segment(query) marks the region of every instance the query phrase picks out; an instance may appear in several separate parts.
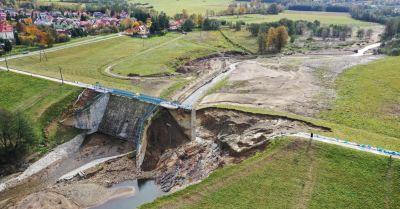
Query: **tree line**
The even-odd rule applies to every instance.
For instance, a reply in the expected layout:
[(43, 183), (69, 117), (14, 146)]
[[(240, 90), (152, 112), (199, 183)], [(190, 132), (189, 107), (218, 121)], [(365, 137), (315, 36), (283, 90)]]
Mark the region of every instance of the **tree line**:
[[(317, 20), (312, 22), (310, 21), (300, 20), (294, 21), (285, 18), (275, 22), (259, 23), (254, 23), (248, 24), (246, 28), (250, 33), (251, 37), (257, 37), (258, 43), (259, 52), (263, 53), (271, 51), (280, 51), (280, 47), (271, 48), (266, 44), (268, 39), (266, 35), (272, 27), (276, 29), (282, 26), (286, 29), (288, 37), (290, 37), (290, 41), (293, 42), (297, 36), (305, 35), (306, 33), (312, 36), (318, 37), (324, 40), (328, 38), (337, 38), (342, 41), (344, 41), (348, 38), (352, 36), (353, 32), (352, 27), (345, 25), (330, 25), (324, 26)], [(373, 32), (371, 29), (365, 30), (360, 28), (357, 32), (357, 37), (361, 39), (366, 38), (370, 38)], [(245, 24), (236, 22), (235, 30), (240, 30), (240, 25)], [(272, 31), (268, 34), (276, 35), (276, 31)], [(269, 40), (277, 40), (273, 38), (269, 38)]]
[(264, 3), (263, 3), (259, 0), (255, 0), (248, 3), (246, 2), (241, 2), (239, 3), (235, 2), (230, 4), (226, 10), (219, 12), (218, 11), (218, 15), (234, 15), (253, 14), (264, 14), (266, 15), (271, 14), (271, 15), (280, 13), (284, 10), (284, 6), (275, 3), (268, 5)]
[(313, 1), (313, 3), (293, 4), (289, 4), (287, 7), (288, 10), (303, 11), (317, 11), (336, 12), (349, 12), (351, 8), (347, 6), (344, 5), (330, 4), (314, 3)]
[(400, 54), (400, 18), (390, 18), (386, 23), (385, 29), (382, 38), (382, 45), (379, 52), (394, 56), (399, 56)]

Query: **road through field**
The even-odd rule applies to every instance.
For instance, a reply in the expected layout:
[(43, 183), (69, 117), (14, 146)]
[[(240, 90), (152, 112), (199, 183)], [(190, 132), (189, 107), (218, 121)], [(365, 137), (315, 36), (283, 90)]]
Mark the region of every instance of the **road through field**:
[[(89, 40), (81, 41), (69, 44), (61, 45), (63, 46), (58, 46), (50, 48), (43, 50), (45, 53), (54, 52), (59, 50), (66, 49), (83, 45), (99, 42), (111, 39), (120, 37), (121, 35), (121, 33), (116, 33), (118, 34), (112, 34), (104, 36), (94, 38)], [(19, 54), (7, 57), (7, 60), (9, 60), (26, 57), (28, 56), (37, 55), (41, 53), (41, 51), (39, 50), (37, 51), (32, 52), (25, 54)], [(1, 57), (0, 62), (5, 61), (6, 58), (2, 58)]]

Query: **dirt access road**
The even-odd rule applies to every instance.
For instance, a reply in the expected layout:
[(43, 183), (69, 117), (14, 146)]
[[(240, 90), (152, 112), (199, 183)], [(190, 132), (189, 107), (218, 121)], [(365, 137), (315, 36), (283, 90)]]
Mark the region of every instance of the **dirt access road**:
[[(76, 42), (50, 48), (43, 50), (46, 53), (54, 52), (59, 50), (66, 49), (83, 45), (99, 42), (115, 38), (122, 36), (121, 32), (116, 34), (112, 34), (103, 36), (96, 37), (92, 39), (81, 41)], [(36, 51), (25, 54), (16, 54), (18, 55), (9, 56), (6, 58), (0, 58), (0, 62), (3, 61), (5, 61), (5, 59), (10, 60), (25, 57), (35, 55), (37, 55), (41, 53), (41, 51)]]

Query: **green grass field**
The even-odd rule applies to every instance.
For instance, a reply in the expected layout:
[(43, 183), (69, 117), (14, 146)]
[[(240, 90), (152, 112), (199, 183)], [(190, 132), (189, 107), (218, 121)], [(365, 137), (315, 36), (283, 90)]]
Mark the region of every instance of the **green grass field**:
[[(164, 73), (174, 73), (176, 64), (184, 64), (180, 63), (179, 59), (185, 60), (187, 61), (213, 53), (227, 50), (234, 49), (229, 43), (225, 41), (221, 35), (216, 31), (211, 31), (209, 32), (193, 32), (183, 36), (179, 35), (178, 39), (173, 39), (160, 47), (149, 50), (151, 51), (137, 52), (140, 54), (133, 54), (125, 59), (114, 67), (113, 71), (123, 75), (127, 75), (130, 73), (141, 75), (148, 75)], [(175, 38), (176, 34), (173, 35)]]
[(244, 28), (243, 27), (241, 31), (236, 31), (232, 29), (224, 29), (220, 31), (223, 33), (233, 42), (240, 45), (253, 53), (257, 53), (258, 51), (257, 37), (252, 37), (249, 31), (248, 31)]
[(239, 21), (243, 21), (246, 23), (258, 23), (278, 21), (279, 20), (285, 18), (293, 20), (300, 20), (313, 21), (318, 20), (324, 25), (337, 24), (341, 25), (346, 24), (353, 26), (362, 27), (377, 25), (377, 24), (356, 20), (352, 18), (349, 14), (345, 13), (318, 12), (311, 12), (289, 11), (282, 12), (277, 15), (267, 15), (253, 14), (237, 16), (221, 16), (217, 19), (233, 22)]
[(365, 65), (355, 66), (341, 74), (336, 82), (336, 88), (338, 96), (331, 111), (327, 111), (321, 114), (322, 118), (336, 123), (359, 129), (362, 129), (393, 137), (400, 138), (400, 72), (398, 67), (400, 64), (400, 59), (397, 57), (390, 57)]
[(131, 0), (128, 2), (137, 3), (148, 3), (153, 6), (155, 10), (159, 11), (163, 11), (169, 15), (169, 16), (173, 16), (178, 13), (181, 13), (184, 8), (191, 14), (193, 13), (205, 15), (207, 10), (212, 10), (216, 12), (221, 11), (227, 9), (228, 5), (234, 1), (230, 0), (203, 0), (199, 1), (193, 0), (170, 0), (172, 1), (164, 0)]
[[(26, 51), (36, 51), (40, 49), (40, 47), (36, 46), (30, 46), (18, 45), (14, 45), (12, 51), (7, 54), (7, 56), (9, 56), (19, 54)], [(77, 43), (81, 41), (85, 41), (88, 40), (93, 39), (100, 36), (86, 36), (88, 37), (76, 38), (72, 38), (69, 42), (59, 43), (54, 44), (54, 48), (56, 46), (60, 46), (69, 44), (73, 43)], [(4, 55), (0, 56), (3, 57), (4, 57)]]
[(400, 170), (400, 160), (391, 161), (387, 158), (330, 145), (314, 142), (309, 146), (307, 141), (291, 139), (275, 139), (267, 150), (263, 151), (239, 164), (227, 166), (214, 172), (206, 179), (200, 183), (159, 199), (152, 203), (143, 206), (140, 208), (166, 208), (170, 206), (176, 208), (250, 208), (300, 208), (350, 208), (354, 209), (373, 208), (399, 208), (400, 194), (399, 189), (400, 173), (396, 171)]
[[(173, 73), (175, 70), (175, 66), (180, 59), (188, 60), (206, 55), (213, 52), (230, 50), (234, 49), (232, 45), (227, 42), (218, 31), (212, 31), (208, 32), (192, 32), (184, 36), (177, 33), (170, 33), (164, 36), (158, 37), (153, 37), (146, 40), (124, 36), (95, 43), (70, 48), (48, 53), (48, 61), (39, 62), (39, 55), (34, 55), (9, 61), (10, 67), (53, 77), (59, 78), (59, 65), (62, 69), (64, 79), (72, 81), (78, 81), (93, 84), (97, 82), (107, 86), (137, 91), (143, 91), (128, 80), (123, 80), (106, 75), (104, 71), (107, 66), (116, 64), (113, 68), (113, 72), (123, 75), (133, 74), (146, 75), (165, 73)], [(6, 65), (3, 61), (2, 66)]]
[(45, 135), (44, 134), (43, 129), (61, 115), (64, 109), (68, 107), (77, 97), (81, 90), (81, 89), (65, 85), (61, 86), (60, 84), (53, 82), (18, 74), (0, 71), (0, 108), (6, 109), (10, 111), (20, 111), (26, 115), (32, 122), (35, 133), (42, 145), (54, 146), (54, 145), (69, 139), (77, 133), (75, 130), (69, 128), (59, 127), (55, 129), (44, 139)]

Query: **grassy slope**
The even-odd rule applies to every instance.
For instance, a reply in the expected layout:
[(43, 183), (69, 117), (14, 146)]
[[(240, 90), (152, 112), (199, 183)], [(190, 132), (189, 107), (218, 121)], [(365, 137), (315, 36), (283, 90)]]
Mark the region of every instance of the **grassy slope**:
[(114, 68), (114, 72), (125, 75), (132, 73), (143, 75), (155, 74), (165, 72), (173, 73), (175, 70), (171, 63), (177, 60), (177, 58), (182, 57), (193, 59), (215, 52), (233, 49), (231, 45), (225, 41), (221, 35), (216, 31), (211, 31), (207, 32), (192, 32), (179, 39), (170, 42), (160, 47), (137, 56), (133, 55), (116, 66)]
[(316, 12), (311, 12), (289, 11), (284, 12), (277, 15), (265, 15), (253, 14), (237, 16), (222, 16), (217, 18), (229, 21), (235, 22), (239, 20), (243, 21), (246, 23), (259, 23), (266, 22), (277, 21), (283, 18), (294, 20), (303, 20), (312, 21), (319, 20), (323, 25), (336, 24), (348, 24), (354, 26), (372, 26), (377, 24), (356, 20), (351, 18), (349, 14), (345, 13)]
[(230, 165), (216, 171), (201, 183), (191, 186), (168, 196), (159, 198), (155, 202), (142, 206), (142, 208), (180, 207), (185, 208), (246, 208), (250, 207), (255, 208), (394, 208), (399, 208), (400, 197), (399, 193), (400, 185), (396, 183), (400, 180), (400, 175), (397, 171), (400, 167), (400, 161), (393, 161), (389, 170), (389, 159), (321, 143), (313, 143), (310, 150), (306, 152), (308, 143), (301, 140), (278, 139), (273, 141), (272, 145), (266, 150), (237, 165)]
[[(215, 31), (209, 32), (202, 32), (200, 37), (200, 32), (195, 32), (191, 33), (179, 40), (169, 43), (162, 47), (147, 51), (138, 56), (136, 54), (170, 41), (182, 35), (175, 33), (170, 33), (165, 36), (152, 38), (144, 40), (144, 48), (142, 39), (127, 37), (124, 36), (96, 43), (65, 49), (50, 53), (48, 53), (48, 61), (39, 62), (39, 55), (36, 55), (8, 61), (11, 67), (58, 78), (60, 77), (58, 66), (62, 67), (64, 78), (71, 81), (79, 81), (91, 84), (99, 82), (103, 85), (137, 91), (141, 90), (137, 87), (133, 86), (130, 81), (113, 78), (104, 74), (104, 69), (108, 66), (117, 62), (122, 61), (115, 68), (115, 72), (123, 74), (135, 73), (144, 75), (175, 71), (170, 66), (174, 59), (183, 55), (193, 58), (205, 55), (211, 52), (233, 49), (231, 45), (227, 43), (219, 33)], [(6, 65), (3, 61), (2, 65)]]
[(237, 31), (230, 29), (225, 29), (221, 30), (232, 42), (240, 45), (245, 48), (254, 53), (257, 53), (258, 51), (257, 37), (252, 37), (250, 33), (250, 32), (247, 31), (244, 26), (243, 26), (241, 31)]
[[(22, 111), (32, 120), (34, 129), (37, 136), (42, 139), (44, 138), (42, 130), (45, 126), (60, 115), (63, 110), (75, 99), (80, 90), (81, 89), (65, 85), (63, 86), (56, 83), (44, 80), (2, 71), (0, 74), (0, 107), (12, 111)], [(56, 129), (53, 137), (60, 137), (57, 133), (61, 134), (67, 138), (71, 137), (70, 133), (74, 134), (74, 131), (70, 132), (67, 130)], [(57, 138), (58, 141), (64, 141), (64, 139)], [(48, 142), (40, 141), (43, 143), (48, 143)], [(49, 142), (49, 143), (53, 144), (53, 142)]]
[(161, 43), (172, 37), (167, 36), (166, 37), (150, 39), (145, 41), (145, 47), (142, 46), (142, 40), (128, 37), (121, 37), (99, 42), (61, 50), (54, 52), (48, 54), (48, 61), (43, 62), (39, 62), (39, 56), (35, 55), (18, 59), (10, 60), (10, 66), (19, 69), (28, 70), (28, 71), (59, 78), (59, 73), (58, 66), (62, 67), (65, 80), (78, 81), (92, 84), (99, 82), (105, 85), (134, 90), (138, 90), (131, 85), (129, 81), (123, 81), (119, 79), (115, 79), (107, 76), (102, 73), (105, 67), (119, 59), (129, 55), (129, 53), (134, 53), (152, 46), (152, 45)]
[(178, 13), (182, 12), (183, 9), (186, 9), (190, 14), (194, 13), (201, 14), (206, 14), (206, 10), (214, 10), (215, 12), (225, 10), (232, 1), (233, 0), (203, 0), (199, 1), (193, 0), (130, 0), (130, 2), (135, 3), (148, 3), (153, 6), (154, 6), (155, 10), (160, 11), (165, 11), (168, 15), (172, 16)]
[(400, 59), (395, 57), (389, 57), (379, 61), (365, 65), (356, 66), (346, 71), (340, 76), (336, 82), (338, 96), (332, 109), (321, 114), (322, 118), (336, 123), (343, 124), (347, 126), (370, 131), (398, 138), (400, 139), (400, 71), (398, 67), (400, 64)]
[[(39, 47), (35, 46), (34, 46), (15, 45), (14, 44), (12, 51), (7, 54), (9, 56), (19, 54), (26, 51), (36, 51), (40, 49)], [(68, 45), (66, 44), (77, 43), (83, 41), (89, 40), (97, 37), (99, 36), (86, 36), (88, 37), (76, 38), (72, 38), (69, 42), (59, 43), (54, 44), (53, 48), (54, 47), (57, 46)], [(0, 56), (3, 57), (4, 57), (4, 55)]]

